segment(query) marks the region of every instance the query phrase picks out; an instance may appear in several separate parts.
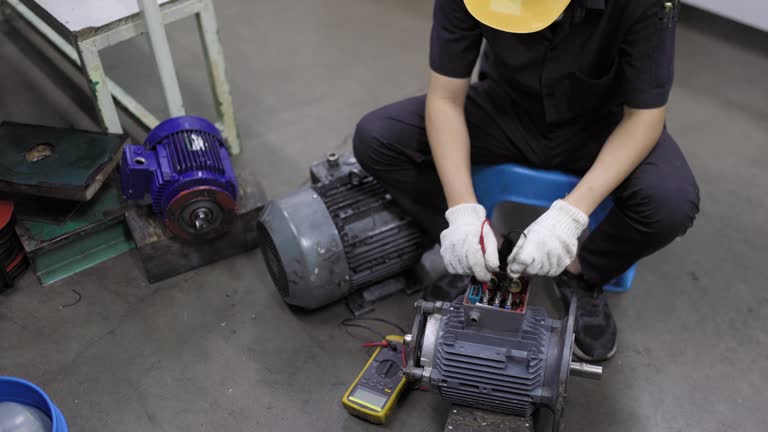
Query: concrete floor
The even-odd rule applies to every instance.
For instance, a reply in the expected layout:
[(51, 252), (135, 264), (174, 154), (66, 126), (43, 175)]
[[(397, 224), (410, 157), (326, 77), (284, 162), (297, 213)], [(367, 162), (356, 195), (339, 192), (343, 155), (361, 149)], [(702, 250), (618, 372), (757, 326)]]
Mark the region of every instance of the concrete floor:
[[(75, 431), (362, 431), (367, 430), (440, 431), (449, 407), (434, 394), (414, 393), (400, 406), (389, 427), (374, 427), (349, 416), (337, 400), (366, 358), (358, 340), (337, 325), (349, 313), (339, 304), (312, 314), (298, 314), (287, 309), (272, 286), (258, 250), (151, 286), (146, 283), (135, 254), (129, 253), (49, 287), (41, 288), (29, 272), (14, 290), (0, 295), (0, 374), (24, 377), (39, 384), (53, 397)], [(702, 188), (702, 212), (688, 236), (642, 262), (632, 292), (609, 296), (620, 327), (619, 353), (607, 366), (602, 382), (571, 380), (568, 413), (569, 431), (761, 431), (768, 425), (768, 335), (768, 292), (765, 288), (768, 233), (766, 226), (768, 167), (768, 53), (757, 44), (737, 44), (729, 37), (712, 35), (707, 24), (684, 22), (678, 32), (677, 82), (670, 102), (669, 127), (687, 154)], [(373, 107), (424, 91), (431, 1), (290, 0), (225, 0), (216, 5), (245, 150), (237, 161), (238, 169), (257, 171), (270, 197), (290, 191), (305, 180), (307, 164), (331, 150), (346, 149), (356, 120)], [(16, 37), (4, 26), (0, 42), (0, 119), (62, 125), (85, 121), (40, 71), (33, 70), (9, 41)], [(172, 25), (170, 35), (188, 106), (194, 113), (209, 115), (211, 111), (194, 23), (189, 20)], [(162, 111), (144, 41), (133, 41), (106, 52), (106, 71), (148, 105)], [(412, 298), (400, 295), (381, 303), (376, 315), (410, 325)], [(72, 287), (84, 294), (80, 304), (61, 310), (60, 306), (73, 301)], [(550, 294), (536, 293), (542, 303), (552, 305)]]

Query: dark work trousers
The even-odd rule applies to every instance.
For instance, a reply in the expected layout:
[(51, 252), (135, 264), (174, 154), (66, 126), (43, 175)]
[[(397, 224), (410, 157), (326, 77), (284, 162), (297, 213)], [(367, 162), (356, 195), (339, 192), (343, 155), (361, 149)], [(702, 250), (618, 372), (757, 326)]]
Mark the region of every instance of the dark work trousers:
[[(648, 156), (613, 193), (614, 207), (600, 225), (591, 233), (580, 247), (579, 257), (586, 280), (597, 286), (604, 285), (622, 273), (638, 260), (664, 247), (691, 227), (699, 207), (699, 191), (693, 175), (679, 147), (665, 129), (656, 146)], [(431, 155), (425, 127), (425, 96), (418, 96), (383, 107), (364, 116), (357, 126), (353, 141), (355, 155), (362, 167), (384, 185), (396, 200), (415, 220), (433, 241), (438, 241), (440, 233), (448, 226), (444, 216), (447, 206)], [(569, 144), (566, 139), (557, 139), (557, 131), (539, 135), (525, 131), (517, 122), (525, 121), (519, 113), (497, 114), (494, 110), (494, 102), (485, 97), (483, 87), (476, 84), (471, 87), (465, 107), (465, 111), (471, 145), (472, 164), (499, 164), (512, 162), (535, 167), (559, 169), (576, 174), (583, 174), (589, 169), (613, 127), (596, 127), (594, 131), (564, 131), (560, 136), (582, 136), (578, 143)]]

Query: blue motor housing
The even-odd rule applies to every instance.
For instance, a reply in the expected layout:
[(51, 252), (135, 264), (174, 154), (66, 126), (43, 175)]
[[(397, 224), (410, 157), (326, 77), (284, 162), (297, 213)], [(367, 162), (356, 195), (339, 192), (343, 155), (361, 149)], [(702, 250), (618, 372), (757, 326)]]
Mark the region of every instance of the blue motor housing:
[(235, 217), (238, 186), (230, 158), (219, 130), (210, 121), (194, 116), (183, 116), (169, 119), (161, 123), (149, 133), (143, 145), (127, 145), (122, 153), (121, 176), (123, 195), (130, 200), (142, 200), (146, 195), (150, 195), (154, 212), (163, 218), (170, 231), (180, 238), (193, 240), (215, 238), (227, 230)]

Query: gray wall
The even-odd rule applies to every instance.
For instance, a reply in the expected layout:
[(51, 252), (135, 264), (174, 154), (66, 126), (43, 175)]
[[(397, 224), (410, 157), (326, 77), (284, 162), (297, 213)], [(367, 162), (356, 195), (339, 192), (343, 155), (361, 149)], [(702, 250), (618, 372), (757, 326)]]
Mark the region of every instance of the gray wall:
[(730, 0), (726, 1), (720, 0), (684, 0), (684, 2), (700, 8), (717, 14), (741, 23), (749, 25), (768, 32), (768, 0)]

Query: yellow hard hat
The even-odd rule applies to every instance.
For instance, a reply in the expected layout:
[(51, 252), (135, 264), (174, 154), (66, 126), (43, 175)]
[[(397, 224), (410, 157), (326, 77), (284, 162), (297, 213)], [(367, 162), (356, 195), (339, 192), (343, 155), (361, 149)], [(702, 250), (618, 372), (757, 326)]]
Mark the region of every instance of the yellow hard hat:
[(564, 11), (571, 0), (464, 0), (465, 5), (470, 13), (480, 22), (490, 27), (500, 30), (513, 33), (530, 33), (542, 30), (554, 22)]

